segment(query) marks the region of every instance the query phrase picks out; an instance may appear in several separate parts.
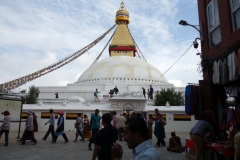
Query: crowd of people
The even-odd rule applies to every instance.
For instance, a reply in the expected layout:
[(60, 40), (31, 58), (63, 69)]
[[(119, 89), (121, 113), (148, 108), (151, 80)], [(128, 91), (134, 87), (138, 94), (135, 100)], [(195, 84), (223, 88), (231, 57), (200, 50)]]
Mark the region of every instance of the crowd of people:
[[(81, 137), (80, 141), (85, 141), (85, 139), (89, 139), (88, 149), (92, 151), (92, 142), (94, 146), (92, 158), (94, 160), (98, 157), (98, 160), (110, 160), (114, 159), (116, 160), (122, 158), (122, 146), (116, 141), (126, 141), (129, 148), (134, 150), (132, 158), (134, 160), (139, 159), (143, 159), (147, 157), (151, 157), (155, 160), (159, 160), (160, 156), (151, 142), (153, 131), (154, 118), (150, 115), (147, 121), (144, 115), (138, 112), (133, 112), (129, 117), (126, 113), (118, 115), (114, 110), (112, 115), (109, 113), (105, 113), (101, 118), (99, 115), (99, 111), (97, 108), (89, 121), (87, 115), (81, 116), (81, 114), (77, 114), (77, 118), (75, 123), (76, 133), (76, 139), (72, 142), (77, 142), (78, 136)], [(45, 124), (45, 125), (49, 124), (48, 130), (42, 139), (46, 141), (51, 132), (52, 143), (55, 143), (60, 135), (65, 139), (65, 143), (70, 142), (64, 130), (64, 112), (61, 110), (58, 111), (58, 118), (56, 127), (55, 125), (55, 114), (52, 108), (49, 111), (50, 115), (50, 119)], [(31, 111), (27, 111), (28, 116), (25, 125), (25, 130), (21, 139), (21, 145), (25, 144), (27, 139), (32, 141), (34, 146), (38, 142), (34, 136), (34, 131), (36, 131), (36, 124), (34, 125), (35, 114)], [(162, 118), (157, 108), (155, 111), (156, 115), (154, 133), (158, 140), (156, 146), (156, 147), (160, 147), (160, 143), (165, 147), (164, 137), (165, 139), (165, 134), (164, 127), (166, 123)], [(5, 146), (9, 145), (8, 144), (8, 136), (10, 128), (10, 113), (6, 111), (1, 114), (4, 114), (4, 118), (3, 123), (1, 127), (0, 136), (5, 132)], [(104, 127), (100, 130), (100, 120)]]
[[(125, 113), (118, 115), (115, 111), (111, 112), (114, 114), (107, 113), (103, 114), (101, 118), (99, 115), (99, 111), (97, 108), (94, 115), (92, 115), (90, 121), (86, 114), (81, 118), (81, 114), (77, 114), (77, 118), (75, 123), (76, 133), (76, 139), (72, 142), (77, 142), (78, 136), (81, 137), (80, 141), (85, 141), (85, 139), (89, 139), (88, 149), (92, 151), (92, 142), (94, 145), (92, 160), (98, 159), (99, 160), (118, 160), (122, 158), (123, 154), (123, 150), (121, 145), (116, 141), (123, 141), (127, 142), (128, 148), (133, 150), (132, 160), (143, 160), (148, 159), (157, 160), (161, 159), (159, 154), (155, 148), (162, 146), (167, 146), (164, 139), (166, 138), (165, 129), (166, 122), (163, 118), (158, 109), (155, 109), (155, 120), (151, 114), (147, 120), (144, 115), (138, 112), (133, 112), (129, 117)], [(196, 145), (196, 160), (201, 159), (203, 154), (203, 138), (207, 136), (211, 137), (214, 142), (215, 136), (213, 131), (213, 127), (207, 121), (199, 120), (190, 132), (190, 137)], [(49, 127), (45, 135), (42, 139), (46, 141), (51, 132), (52, 142), (54, 144), (57, 140), (58, 136), (62, 135), (66, 144), (69, 140), (64, 130), (64, 112), (61, 110), (58, 111), (58, 118), (56, 128), (55, 127), (55, 114), (52, 108), (49, 110), (50, 118), (45, 124), (46, 126), (49, 122)], [(38, 142), (35, 138), (33, 133), (37, 131), (36, 115), (31, 111), (27, 111), (28, 116), (25, 125), (25, 129), (22, 137), (20, 141), (23, 146), (29, 138), (34, 146)], [(5, 142), (4, 146), (8, 146), (9, 133), (11, 120), (9, 111), (5, 111), (1, 113), (4, 115), (3, 123), (0, 127), (0, 137), (5, 132)], [(182, 146), (180, 137), (177, 136), (175, 132), (171, 132), (171, 138), (169, 138), (169, 145), (166, 150), (180, 153), (184, 151), (184, 147)], [(156, 135), (157, 141), (155, 146), (152, 145), (152, 135)], [(239, 134), (238, 132), (234, 141), (239, 142)], [(103, 128), (100, 127), (100, 121), (102, 122)], [(239, 156), (237, 151), (234, 155)], [(236, 142), (236, 147), (240, 146)]]

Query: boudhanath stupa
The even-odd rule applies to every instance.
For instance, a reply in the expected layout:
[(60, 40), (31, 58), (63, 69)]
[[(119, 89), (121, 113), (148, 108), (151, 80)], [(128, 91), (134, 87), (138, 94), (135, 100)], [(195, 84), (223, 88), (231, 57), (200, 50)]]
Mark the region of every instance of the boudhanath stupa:
[(54, 98), (54, 93), (58, 92), (60, 99), (64, 99), (68, 100), (74, 96), (80, 97), (86, 101), (94, 101), (93, 93), (97, 87), (99, 93), (100, 99), (109, 97), (109, 91), (117, 86), (119, 90), (119, 95), (127, 92), (132, 93), (138, 92), (142, 90), (141, 88), (144, 87), (144, 88), (152, 84), (155, 91), (160, 90), (163, 88), (170, 88), (175, 87), (169, 83), (159, 70), (144, 60), (139, 58), (135, 57), (137, 50), (129, 29), (128, 26), (130, 22), (129, 17), (129, 13), (122, 2), (119, 9), (116, 13), (116, 17), (115, 21), (117, 25), (117, 27), (111, 42), (109, 46), (109, 57), (102, 60), (89, 67), (79, 78), (77, 82), (61, 87), (53, 86), (55, 87), (39, 87), (41, 93), (39, 97), (43, 102), (47, 102), (47, 99), (51, 99), (50, 97)]
[[(130, 23), (129, 14), (122, 2), (116, 14), (115, 22), (117, 27), (113, 35), (112, 40), (109, 45), (109, 57), (102, 60), (94, 64), (85, 70), (75, 83), (71, 83), (64, 86), (38, 86), (40, 91), (37, 104), (23, 104), (23, 112), (27, 110), (33, 110), (39, 118), (39, 121), (47, 120), (49, 107), (55, 110), (64, 110), (66, 121), (66, 130), (71, 130), (73, 122), (76, 118), (76, 113), (86, 114), (89, 118), (93, 114), (95, 109), (100, 109), (101, 114), (114, 111), (118, 114), (125, 113), (129, 114), (135, 111), (142, 112), (147, 118), (149, 114), (154, 114), (154, 109), (158, 108), (168, 124), (170, 123), (169, 127), (166, 127), (166, 132), (175, 131), (188, 132), (190, 128), (197, 122), (192, 117), (185, 114), (184, 106), (154, 106), (153, 100), (148, 100), (143, 97), (142, 91), (142, 87), (148, 89), (151, 84), (154, 88), (154, 92), (159, 91), (164, 88), (174, 88), (177, 90), (184, 89), (175, 87), (170, 83), (167, 80), (157, 68), (150, 64), (144, 59), (140, 59), (136, 55), (137, 50), (136, 45), (128, 27)], [(119, 90), (119, 93), (112, 96), (109, 93), (116, 85)], [(95, 102), (94, 92), (98, 88), (100, 102)], [(39, 130), (46, 130), (44, 123), (39, 123)], [(177, 121), (178, 117), (187, 117), (185, 121)], [(55, 93), (58, 93), (58, 98), (55, 98)]]

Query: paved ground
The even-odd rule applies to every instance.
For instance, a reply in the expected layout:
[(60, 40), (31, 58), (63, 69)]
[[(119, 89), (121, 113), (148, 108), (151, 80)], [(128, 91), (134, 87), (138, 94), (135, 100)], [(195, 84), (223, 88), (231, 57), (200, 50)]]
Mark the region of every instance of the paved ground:
[[(34, 147), (31, 142), (26, 142), (26, 145), (20, 145), (16, 138), (17, 136), (17, 132), (10, 132), (10, 139), (9, 146), (4, 146), (4, 133), (0, 140), (0, 160), (13, 160), (17, 159), (32, 160), (70, 160), (74, 159), (85, 160), (91, 160), (92, 155), (92, 151), (88, 151), (87, 147), (88, 145), (88, 141), (83, 142), (77, 141), (79, 142), (73, 142), (75, 137), (74, 132), (68, 132), (66, 133), (68, 137), (69, 141), (68, 143), (63, 143), (64, 141), (62, 137), (59, 137), (56, 143), (52, 144), (50, 136), (48, 138), (46, 142), (41, 139), (46, 132), (39, 132), (35, 133), (35, 138), (39, 141)], [(187, 160), (185, 152), (179, 153), (168, 152), (165, 147), (158, 147), (157, 150), (160, 153), (162, 160)], [(131, 160), (131, 150), (127, 148), (126, 142), (120, 142), (124, 149), (123, 160)], [(177, 133), (182, 139), (182, 144), (185, 145), (185, 138), (189, 138), (189, 135), (186, 133)], [(154, 136), (152, 142), (156, 143), (156, 139)], [(167, 144), (169, 136), (167, 136), (165, 140)], [(170, 135), (169, 132), (165, 135)]]

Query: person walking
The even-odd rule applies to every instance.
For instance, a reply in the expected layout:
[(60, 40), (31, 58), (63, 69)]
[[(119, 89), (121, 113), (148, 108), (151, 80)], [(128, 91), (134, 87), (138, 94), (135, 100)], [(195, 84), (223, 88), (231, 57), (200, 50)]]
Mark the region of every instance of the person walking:
[(34, 132), (38, 132), (38, 128), (37, 117), (35, 114), (35, 112), (33, 112), (32, 116), (33, 114), (33, 122), (34, 128)]
[(145, 92), (146, 94), (145, 88), (142, 87), (143, 93), (144, 98), (146, 99)]
[(118, 138), (118, 132), (117, 128), (113, 127), (111, 123), (112, 118), (110, 113), (104, 113), (102, 117), (102, 123), (104, 127), (104, 128), (98, 131), (95, 135), (95, 136), (93, 140), (94, 145), (94, 149), (93, 153), (92, 160), (96, 160), (97, 156), (98, 158), (98, 160), (111, 160), (111, 148)]
[(152, 115), (149, 115), (149, 118), (147, 122), (148, 131), (149, 139), (152, 139), (152, 129), (153, 131), (152, 127), (153, 123), (153, 119)]
[(150, 87), (150, 99), (153, 99), (153, 94), (154, 90), (151, 84)]
[(0, 139), (1, 137), (1, 136), (4, 132), (5, 134), (5, 142), (4, 146), (8, 146), (9, 133), (10, 127), (10, 121), (11, 123), (10, 115), (9, 111), (5, 111), (1, 113), (4, 115), (2, 126), (1, 124), (0, 128), (1, 129), (0, 131)]
[(38, 87), (36, 89), (36, 97), (38, 98), (40, 91)]
[(164, 139), (166, 137), (165, 135), (165, 131), (164, 126), (167, 124), (165, 120), (163, 120), (161, 115), (159, 113), (157, 116), (158, 121), (157, 119), (157, 123), (156, 121), (155, 126), (154, 133), (157, 138), (157, 142), (156, 146), (159, 147), (160, 147), (160, 143), (163, 145), (161, 146), (166, 146)]
[(95, 102), (100, 102), (98, 96), (98, 89), (96, 89), (95, 93), (94, 91)]
[(120, 115), (118, 118), (118, 129), (119, 141), (122, 141), (123, 136), (124, 138), (124, 133), (125, 121), (126, 121), (125, 117), (121, 114)]
[(115, 111), (113, 111), (113, 116), (114, 114), (113, 119), (113, 127), (118, 128), (118, 116), (117, 116)]
[(49, 134), (51, 133), (52, 139), (53, 141), (55, 132), (54, 129), (55, 119), (55, 115), (52, 108), (51, 107), (49, 111), (50, 113), (50, 120), (44, 124), (47, 125), (49, 122), (49, 128), (44, 137), (44, 138), (41, 139), (46, 140)]
[(95, 135), (99, 129), (100, 127), (100, 123), (101, 117), (97, 114), (99, 114), (99, 110), (97, 109), (96, 108), (95, 113), (91, 118), (90, 125), (91, 125), (92, 133), (92, 137), (90, 141), (88, 146), (88, 150), (92, 150), (91, 147), (91, 145), (93, 141)]
[(91, 128), (89, 119), (87, 115), (85, 113), (84, 118), (84, 122), (83, 137), (85, 138), (89, 138), (90, 139), (92, 137), (91, 132)]
[(65, 141), (64, 143), (67, 143), (69, 141), (64, 131), (64, 116), (63, 118), (64, 112), (61, 110), (58, 111), (58, 112), (60, 116), (59, 116), (57, 124), (57, 130), (56, 130), (54, 138), (52, 142), (55, 143), (59, 135), (63, 135), (61, 136), (63, 137)]
[(82, 133), (83, 129), (83, 119), (81, 118), (81, 114), (79, 113), (77, 113), (78, 118), (77, 118), (76, 122), (75, 126), (76, 124), (76, 137), (74, 141), (75, 142), (77, 142), (78, 135), (80, 135), (82, 139), (80, 139), (80, 141), (84, 141), (84, 137)]
[(34, 137), (32, 133), (33, 132), (34, 132), (33, 118), (32, 113), (34, 112), (30, 111), (27, 111), (28, 116), (26, 122), (25, 127), (26, 125), (25, 132), (25, 133), (23, 137), (22, 138), (22, 143), (19, 145), (25, 145), (25, 142), (27, 138), (28, 136), (33, 143), (34, 141), (33, 145), (34, 145), (38, 142), (37, 141)]

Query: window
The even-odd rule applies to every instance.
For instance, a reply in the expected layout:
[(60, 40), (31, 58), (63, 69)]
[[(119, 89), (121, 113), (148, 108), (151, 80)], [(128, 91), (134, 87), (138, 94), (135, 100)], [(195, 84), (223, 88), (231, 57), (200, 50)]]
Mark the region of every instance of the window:
[(181, 114), (176, 114), (172, 115), (174, 116), (174, 121), (191, 121), (191, 115)]
[[(51, 115), (49, 112), (41, 112), (41, 118), (44, 119), (49, 119)], [(54, 112), (55, 118), (56, 120), (58, 117), (58, 112)]]
[(220, 41), (221, 43), (221, 37), (220, 24), (219, 17), (218, 4), (218, 0), (212, 0), (207, 7), (208, 26), (209, 35), (210, 47), (211, 48), (218, 44)]
[[(66, 119), (69, 120), (76, 120), (78, 116), (77, 117), (77, 113), (66, 113)], [(80, 113), (80, 116), (83, 117), (83, 113)]]
[[(151, 115), (154, 121), (155, 121), (156, 115), (157, 114), (148, 114)], [(162, 115), (162, 120), (163, 118), (166, 122), (166, 114), (160, 114)]]
[(21, 119), (27, 119), (28, 115), (27, 112), (22, 112), (21, 115)]
[(232, 17), (233, 21), (233, 27), (234, 31), (240, 28), (240, 0), (230, 0), (231, 2)]

